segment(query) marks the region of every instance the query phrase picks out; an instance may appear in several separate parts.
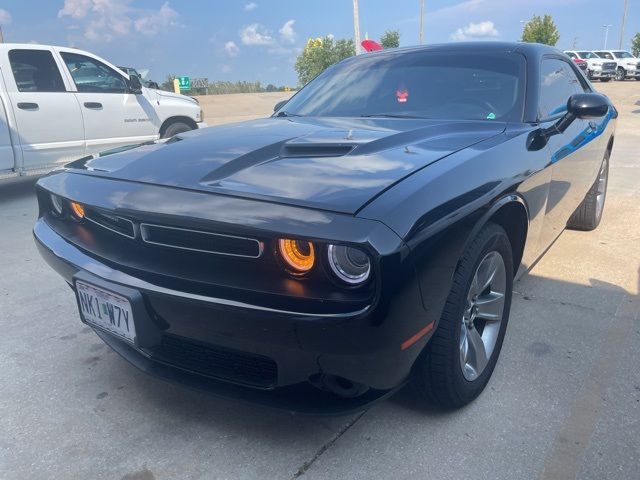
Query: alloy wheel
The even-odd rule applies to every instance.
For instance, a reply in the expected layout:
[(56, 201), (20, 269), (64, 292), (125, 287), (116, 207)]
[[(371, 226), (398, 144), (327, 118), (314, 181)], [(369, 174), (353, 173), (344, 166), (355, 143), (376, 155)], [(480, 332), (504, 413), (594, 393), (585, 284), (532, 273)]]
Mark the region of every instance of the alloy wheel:
[(484, 371), (495, 348), (504, 314), (504, 308), (506, 288), (506, 271), (503, 257), (496, 251), (491, 251), (482, 259), (477, 268), (467, 294), (465, 309), (460, 324), (459, 358), (464, 377), (469, 381), (473, 381)]
[(624, 69), (620, 68), (618, 68), (616, 72), (616, 80), (621, 81), (625, 79), (625, 73)]
[(597, 184), (596, 203), (596, 216), (597, 220), (601, 216), (604, 206), (606, 194), (608, 177), (608, 161), (605, 157), (598, 176)]

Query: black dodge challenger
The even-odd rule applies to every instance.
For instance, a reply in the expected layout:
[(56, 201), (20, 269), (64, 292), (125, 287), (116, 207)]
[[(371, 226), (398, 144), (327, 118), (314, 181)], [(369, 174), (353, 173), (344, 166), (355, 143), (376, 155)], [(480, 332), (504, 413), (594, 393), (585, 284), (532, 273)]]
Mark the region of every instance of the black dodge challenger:
[(426, 399), (453, 408), (469, 403), (484, 389), (497, 362), (508, 321), (514, 277), (530, 268), (566, 228), (592, 230), (601, 222), (617, 113), (610, 101), (594, 89), (567, 56), (554, 49), (536, 44), (478, 42), (389, 50), (353, 57), (329, 68), (267, 118), (210, 128), (78, 160), (38, 181), (39, 218), (33, 232), (41, 254), (75, 291), (81, 320), (126, 359), (145, 372), (190, 386), (296, 411), (337, 413), (359, 409), (411, 382)]

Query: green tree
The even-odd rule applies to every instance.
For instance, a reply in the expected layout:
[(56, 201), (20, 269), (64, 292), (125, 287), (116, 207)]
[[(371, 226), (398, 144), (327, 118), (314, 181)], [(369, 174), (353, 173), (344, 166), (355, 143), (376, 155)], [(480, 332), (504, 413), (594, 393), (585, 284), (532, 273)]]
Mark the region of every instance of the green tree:
[(640, 32), (639, 32), (632, 38), (631, 47), (632, 52), (634, 56), (639, 57), (640, 55)]
[(382, 47), (386, 49), (389, 48), (395, 48), (399, 47), (400, 43), (400, 32), (397, 30), (386, 30), (383, 35), (380, 43)]
[(336, 40), (328, 36), (323, 38), (309, 39), (304, 49), (296, 59), (295, 68), (300, 84), (304, 85), (327, 68), (332, 65), (348, 57), (355, 55), (355, 47), (353, 39), (342, 39)]
[(550, 15), (545, 14), (544, 17), (534, 15), (532, 19), (528, 22), (525, 25), (522, 36), (522, 42), (539, 43), (555, 46), (560, 37), (558, 30)]
[(174, 83), (173, 83), (176, 77), (175, 75), (168, 75), (165, 81), (160, 85), (160, 89), (167, 91), (174, 91)]

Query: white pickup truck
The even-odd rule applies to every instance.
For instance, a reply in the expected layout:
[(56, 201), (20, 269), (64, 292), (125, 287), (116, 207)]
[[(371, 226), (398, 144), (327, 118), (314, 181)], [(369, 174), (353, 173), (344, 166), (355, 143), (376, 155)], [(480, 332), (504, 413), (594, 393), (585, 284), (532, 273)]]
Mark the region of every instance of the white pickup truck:
[(169, 92), (145, 88), (135, 76), (129, 76), (110, 63), (90, 53), (71, 48), (26, 44), (0, 44), (0, 179), (21, 175), (42, 173), (60, 164), (91, 154), (117, 147), (169, 137), (181, 132), (204, 127), (201, 107), (195, 99)]
[(599, 50), (594, 52), (603, 59), (616, 62), (616, 80), (622, 81), (626, 78), (635, 78), (636, 80), (640, 80), (640, 59), (635, 57), (629, 51), (613, 50), (605, 50), (601, 51)]

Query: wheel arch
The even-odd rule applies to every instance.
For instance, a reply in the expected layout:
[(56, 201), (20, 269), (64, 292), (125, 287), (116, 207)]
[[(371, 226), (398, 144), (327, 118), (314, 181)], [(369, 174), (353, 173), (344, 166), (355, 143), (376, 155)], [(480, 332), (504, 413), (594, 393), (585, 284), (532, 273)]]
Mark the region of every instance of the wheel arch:
[(164, 134), (166, 130), (171, 124), (178, 123), (184, 123), (188, 125), (193, 129), (197, 129), (197, 123), (191, 118), (187, 116), (173, 116), (166, 119), (162, 124), (159, 131), (161, 139)]

